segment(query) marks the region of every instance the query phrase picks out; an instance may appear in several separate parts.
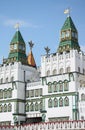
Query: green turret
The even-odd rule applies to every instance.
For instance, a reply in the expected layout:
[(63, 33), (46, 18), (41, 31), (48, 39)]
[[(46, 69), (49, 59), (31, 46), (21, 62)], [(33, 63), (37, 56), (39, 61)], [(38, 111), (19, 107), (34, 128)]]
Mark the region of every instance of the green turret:
[(60, 37), (60, 41), (59, 46), (57, 51), (60, 53), (63, 53), (63, 51), (70, 51), (72, 49), (78, 49), (76, 50), (80, 51), (80, 47), (78, 43), (78, 33), (76, 28), (70, 16), (68, 16), (61, 30)]
[(10, 62), (16, 61), (19, 62), (19, 61), (23, 64), (27, 64), (27, 59), (26, 52), (26, 48), (25, 43), (19, 30), (18, 29), (15, 33), (15, 34), (12, 40), (11, 39), (10, 48), (10, 52), (8, 58), (8, 62), (7, 60), (8, 64)]

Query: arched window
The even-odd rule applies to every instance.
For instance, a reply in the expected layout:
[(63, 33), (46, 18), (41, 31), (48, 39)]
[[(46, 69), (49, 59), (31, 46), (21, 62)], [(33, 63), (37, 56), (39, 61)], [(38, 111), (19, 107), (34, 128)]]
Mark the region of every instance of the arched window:
[(70, 67), (67, 67), (66, 70), (67, 73), (70, 72)]
[(48, 102), (48, 107), (51, 108), (52, 106), (52, 99), (49, 99)]
[(61, 96), (59, 99), (59, 106), (62, 107), (63, 105), (63, 98)]
[(7, 98), (7, 89), (4, 89), (4, 98)]
[(14, 76), (11, 77), (11, 82), (15, 81), (14, 80)]
[(6, 83), (8, 83), (8, 76), (6, 79)]
[(69, 89), (69, 83), (65, 81), (64, 84), (64, 91), (68, 91)]
[(0, 99), (4, 98), (3, 97), (3, 90), (1, 88), (0, 93)]
[(52, 93), (52, 83), (50, 81), (48, 84), (48, 93)]
[(3, 82), (3, 78), (1, 78), (1, 85)]
[(7, 113), (7, 106), (8, 105), (4, 104), (4, 109), (3, 107), (5, 113), (6, 111)]
[(51, 75), (50, 74), (50, 70), (47, 71), (47, 76)]
[(38, 103), (36, 101), (35, 106), (35, 111), (38, 111)]
[(60, 68), (59, 73), (62, 74), (63, 74), (64, 70), (63, 72), (63, 68)]
[(53, 71), (53, 75), (56, 75), (57, 74), (57, 70), (55, 68)]
[(39, 109), (42, 110), (43, 108), (42, 100), (39, 104)]
[(80, 67), (78, 67), (78, 72), (80, 72)]
[(8, 89), (7, 92), (7, 97), (10, 98), (12, 97), (12, 89)]
[(85, 99), (85, 94), (83, 92), (81, 95), (81, 101), (84, 101)]
[(58, 102), (57, 98), (54, 98), (54, 107), (58, 107)]
[(8, 105), (8, 112), (11, 112), (12, 110), (12, 106), (10, 102)]
[(64, 104), (65, 106), (69, 106), (69, 99), (70, 98), (66, 97), (64, 99)]
[(60, 83), (59, 86), (59, 91), (62, 92), (63, 90), (63, 83)]
[(30, 105), (30, 111), (34, 111), (34, 104), (32, 102)]
[(58, 91), (58, 86), (57, 82), (54, 82), (53, 85), (53, 91), (56, 92)]
[(26, 107), (26, 112), (29, 112), (29, 104), (27, 102)]
[(2, 103), (0, 106), (0, 112), (2, 112)]

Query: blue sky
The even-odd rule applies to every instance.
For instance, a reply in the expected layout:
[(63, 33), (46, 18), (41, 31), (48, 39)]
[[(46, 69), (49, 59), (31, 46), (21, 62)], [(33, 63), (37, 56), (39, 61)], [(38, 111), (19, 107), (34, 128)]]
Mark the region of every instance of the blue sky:
[(33, 53), (37, 65), (40, 65), (41, 57), (41, 55), (44, 55), (45, 53), (44, 47), (48, 47), (47, 46), (51, 49), (50, 52), (51, 53), (57, 52), (56, 51), (59, 44), (60, 37), (60, 33), (61, 27), (62, 27), (67, 16), (63, 13), (66, 8), (70, 7), (71, 11), (71, 16), (76, 27), (78, 31), (79, 37), (79, 43), (81, 47), (84, 51), (85, 45), (85, 0), (0, 0), (0, 65), (2, 62), (2, 57), (7, 58), (9, 53), (9, 45), (16, 31), (17, 30), (13, 28), (16, 23), (20, 23), (20, 31), (26, 44), (27, 49), (26, 50), (27, 56), (29, 51), (28, 41), (32, 40), (34, 42)]

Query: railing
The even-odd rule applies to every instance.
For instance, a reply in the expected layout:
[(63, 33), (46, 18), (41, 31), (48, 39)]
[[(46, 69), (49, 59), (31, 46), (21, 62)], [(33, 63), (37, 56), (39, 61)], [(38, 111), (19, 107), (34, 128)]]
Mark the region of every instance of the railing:
[(0, 126), (0, 130), (85, 130), (85, 121), (84, 120), (82, 121), (69, 121), (55, 122), (40, 123), (33, 124), (29, 124), (14, 126)]

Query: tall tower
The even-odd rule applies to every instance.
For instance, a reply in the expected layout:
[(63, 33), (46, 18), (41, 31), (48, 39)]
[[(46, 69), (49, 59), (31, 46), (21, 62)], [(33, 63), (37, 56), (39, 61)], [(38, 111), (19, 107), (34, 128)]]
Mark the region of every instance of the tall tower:
[(10, 52), (8, 58), (8, 62), (7, 60), (8, 64), (10, 62), (16, 61), (19, 62), (19, 61), (23, 64), (27, 64), (27, 60), (26, 51), (26, 46), (22, 36), (19, 30), (19, 29), (15, 32), (14, 36), (11, 41), (10, 46)]
[(67, 51), (67, 52), (71, 50), (72, 49), (78, 49), (76, 50), (80, 51), (80, 47), (78, 43), (78, 33), (76, 28), (70, 16), (68, 16), (64, 24), (61, 29), (60, 36), (60, 41), (59, 46), (57, 51), (60, 53), (64, 52), (62, 51)]

